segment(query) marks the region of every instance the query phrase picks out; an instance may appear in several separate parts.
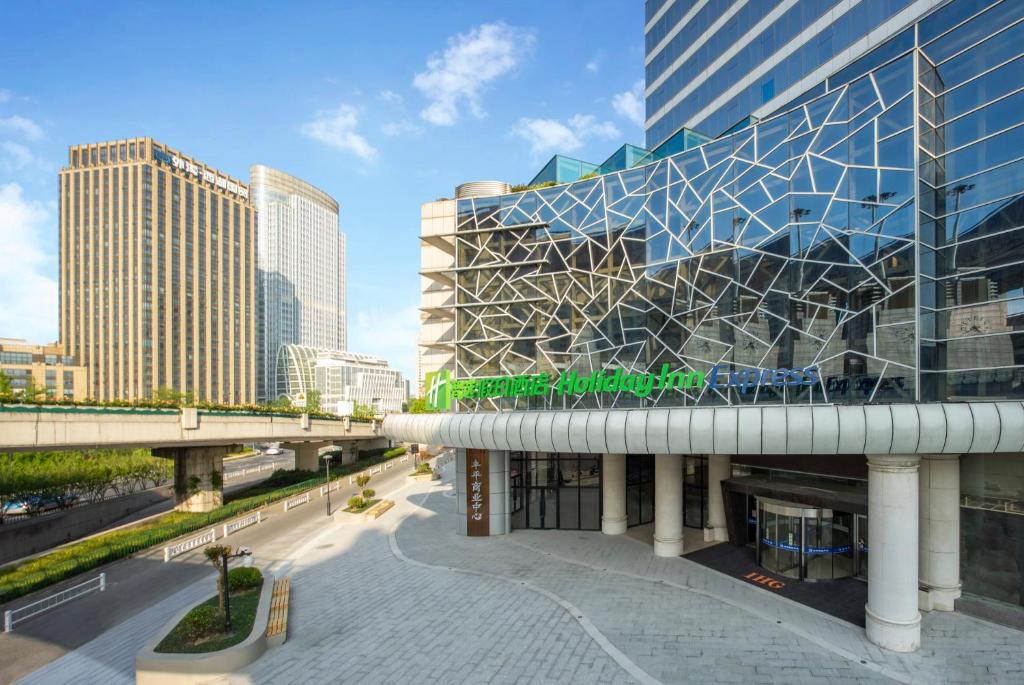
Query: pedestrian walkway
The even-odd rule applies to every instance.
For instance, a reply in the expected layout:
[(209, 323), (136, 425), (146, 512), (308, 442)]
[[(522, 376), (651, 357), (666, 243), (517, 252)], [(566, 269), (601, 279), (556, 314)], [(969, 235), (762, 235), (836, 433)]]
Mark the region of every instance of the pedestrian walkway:
[[(443, 495), (449, 486), (415, 483), (391, 495), (398, 506), (376, 522), (346, 515), (308, 540), (277, 568), (293, 578), (288, 641), (239, 673), (215, 681), (229, 685), (344, 681), (478, 683), (498, 682), (587, 683), (744, 683), (1021, 682), (1024, 678), (1024, 641), (1019, 633), (954, 613), (925, 616), (922, 651), (907, 656), (885, 652), (867, 642), (861, 629), (686, 560), (655, 558), (647, 545), (627, 537), (570, 531), (521, 531), (497, 538), (468, 538), (455, 535), (455, 499)], [(175, 609), (211, 590), (193, 585), (27, 678), (23, 682), (131, 683), (134, 652)]]

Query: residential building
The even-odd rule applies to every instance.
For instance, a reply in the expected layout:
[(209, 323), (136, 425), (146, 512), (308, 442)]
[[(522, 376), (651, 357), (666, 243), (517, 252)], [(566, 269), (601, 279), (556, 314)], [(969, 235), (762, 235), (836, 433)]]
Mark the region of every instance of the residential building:
[(13, 391), (17, 394), (24, 392), (30, 379), (35, 388), (45, 391), (46, 397), (61, 399), (83, 400), (89, 397), (88, 371), (85, 366), (76, 365), (73, 357), (63, 353), (63, 349), (59, 343), (40, 345), (31, 344), (22, 339), (0, 338), (0, 371), (8, 380)]
[(255, 400), (255, 212), (246, 184), (150, 138), (133, 138), (70, 147), (68, 165), (59, 171), (60, 239), (60, 340), (66, 351), (89, 370), (89, 396), (98, 400), (143, 398), (166, 386), (209, 402), (246, 403)]
[[(479, 195), (424, 207), (443, 240), (424, 229), (420, 241), (437, 247), (438, 262), (428, 274), (446, 296), (446, 362), (427, 377), (426, 395), (439, 413), (387, 417), (382, 430), (391, 439), (456, 447), (459, 533), (492, 536), (523, 528), (597, 530), (647, 539), (656, 556), (678, 556), (720, 543), (715, 555), (776, 584), (861, 578), (867, 637), (886, 649), (908, 652), (921, 646), (921, 611), (969, 610), (982, 605), (1020, 613), (1024, 599), (1024, 321), (1024, 2), (957, 0), (945, 3), (902, 3), (925, 14), (909, 16), (894, 3), (780, 3), (762, 18), (789, 7), (836, 5), (827, 15), (836, 27), (846, 14), (858, 19), (838, 66), (831, 47), (774, 88), (793, 105), (761, 117), (761, 101), (747, 106), (748, 124), (705, 143), (629, 168), (542, 189)], [(648, 3), (649, 24), (675, 11), (686, 15), (717, 7), (706, 28), (685, 41), (698, 48), (715, 36), (734, 3)], [(731, 77), (739, 84), (783, 58), (775, 49), (744, 65)], [(708, 100), (678, 123), (700, 124), (717, 113)], [(792, 85), (836, 66), (802, 96)], [(866, 4), (880, 9), (871, 21), (853, 10)], [(891, 37), (875, 41), (875, 24)]]
[(275, 399), (274, 390), (277, 386), (276, 365), (279, 347), (292, 344), (343, 351), (347, 347), (345, 234), (339, 230), (339, 205), (332, 197), (303, 180), (267, 166), (257, 165), (250, 168), (250, 186), (253, 202), (257, 209), (257, 396), (262, 401)]
[(298, 345), (284, 345), (279, 348), (276, 376), (278, 383), (275, 396), (295, 399), (308, 397), (312, 390), (320, 392), (320, 405), (323, 410), (342, 414), (351, 413), (354, 404), (370, 406), (380, 412), (397, 412), (408, 399), (407, 386), (400, 371), (390, 368), (386, 360), (373, 356), (337, 350), (321, 349)]

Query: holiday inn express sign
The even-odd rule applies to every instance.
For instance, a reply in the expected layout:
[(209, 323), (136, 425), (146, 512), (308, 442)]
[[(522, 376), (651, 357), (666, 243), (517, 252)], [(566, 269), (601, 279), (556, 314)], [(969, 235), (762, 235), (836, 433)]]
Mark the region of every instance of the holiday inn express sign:
[(706, 373), (699, 371), (670, 371), (669, 364), (663, 364), (659, 373), (629, 373), (620, 368), (600, 370), (588, 375), (572, 371), (562, 372), (554, 382), (549, 373), (464, 379), (454, 379), (449, 370), (427, 373), (425, 383), (428, 406), (434, 410), (446, 411), (452, 409), (457, 399), (520, 398), (546, 396), (552, 391), (558, 396), (597, 393), (631, 392), (638, 397), (647, 397), (655, 390), (700, 388), (704, 386), (715, 388), (736, 388), (743, 394), (760, 386), (771, 387), (811, 386), (819, 382), (819, 368), (815, 366), (791, 369), (751, 369), (729, 370), (725, 364), (716, 364)]

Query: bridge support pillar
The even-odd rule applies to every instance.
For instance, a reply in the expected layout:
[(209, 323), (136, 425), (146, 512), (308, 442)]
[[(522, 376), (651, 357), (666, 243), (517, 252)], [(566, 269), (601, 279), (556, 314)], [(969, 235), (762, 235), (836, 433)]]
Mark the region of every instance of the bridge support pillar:
[(317, 471), (320, 467), (319, 452), (321, 448), (329, 443), (313, 442), (305, 442), (303, 443), (283, 443), (284, 448), (293, 450), (295, 454), (295, 470)]
[(174, 459), (174, 482), (175, 510), (187, 512), (207, 512), (223, 505), (223, 457), (233, 448), (230, 446), (209, 446), (203, 447), (163, 448), (153, 450), (154, 456)]

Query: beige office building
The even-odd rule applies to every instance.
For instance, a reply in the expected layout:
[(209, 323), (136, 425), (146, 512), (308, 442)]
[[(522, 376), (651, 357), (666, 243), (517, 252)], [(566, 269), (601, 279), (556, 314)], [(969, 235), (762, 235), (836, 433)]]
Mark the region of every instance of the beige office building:
[(30, 343), (22, 339), (0, 338), (0, 372), (7, 378), (13, 391), (17, 395), (23, 394), (29, 384), (29, 378), (35, 388), (44, 392), (47, 398), (83, 400), (88, 398), (88, 370), (83, 366), (77, 365), (73, 357), (65, 354), (61, 345), (57, 343), (38, 345)]
[(255, 401), (255, 210), (246, 184), (146, 137), (70, 147), (68, 165), (60, 171), (60, 336), (65, 350), (89, 370), (90, 396), (99, 400), (144, 398), (163, 386), (193, 394), (196, 399), (226, 403)]

